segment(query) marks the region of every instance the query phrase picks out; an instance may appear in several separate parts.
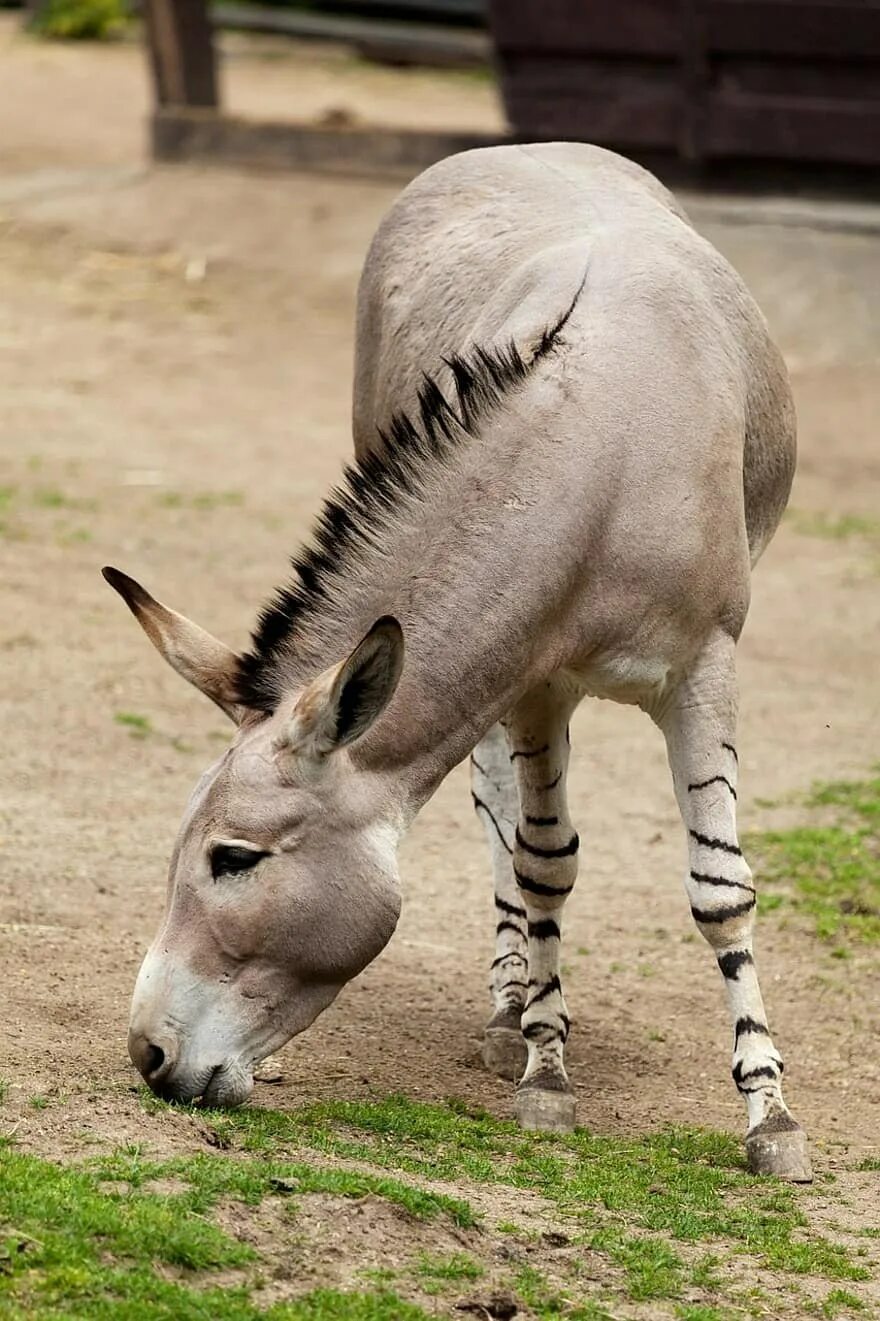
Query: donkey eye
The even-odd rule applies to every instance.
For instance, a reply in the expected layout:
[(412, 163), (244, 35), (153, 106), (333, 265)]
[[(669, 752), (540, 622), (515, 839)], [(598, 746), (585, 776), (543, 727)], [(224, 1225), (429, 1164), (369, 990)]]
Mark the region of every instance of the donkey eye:
[(213, 847), (210, 856), (212, 875), (215, 880), (224, 875), (234, 874), (250, 870), (254, 867), (268, 854), (264, 851), (233, 845), (226, 845), (220, 844)]

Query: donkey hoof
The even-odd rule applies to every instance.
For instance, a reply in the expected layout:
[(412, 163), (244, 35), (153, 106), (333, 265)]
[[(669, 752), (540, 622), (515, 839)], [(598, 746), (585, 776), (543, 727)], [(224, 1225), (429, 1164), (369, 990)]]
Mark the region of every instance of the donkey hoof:
[(573, 1131), (576, 1121), (576, 1103), (574, 1095), (569, 1091), (560, 1091), (526, 1087), (518, 1090), (515, 1097), (515, 1115), (520, 1126), (524, 1129), (529, 1130), (567, 1133)]
[(763, 1175), (770, 1174), (787, 1181), (799, 1183), (811, 1183), (813, 1178), (806, 1133), (787, 1115), (766, 1120), (747, 1135), (745, 1143), (748, 1167), (751, 1173)]
[(524, 1073), (527, 1060), (527, 1048), (519, 1028), (489, 1026), (485, 1029), (482, 1050), (482, 1058), (487, 1069), (504, 1079), (515, 1081)]
[(253, 1071), (254, 1081), (266, 1084), (280, 1084), (283, 1080), (283, 1073), (276, 1055), (270, 1055), (256, 1065)]
[(514, 1006), (507, 1006), (496, 1011), (484, 1029), (482, 1057), (486, 1067), (500, 1077), (515, 1081), (524, 1075), (527, 1059), (527, 1049), (520, 1027), (521, 1010)]

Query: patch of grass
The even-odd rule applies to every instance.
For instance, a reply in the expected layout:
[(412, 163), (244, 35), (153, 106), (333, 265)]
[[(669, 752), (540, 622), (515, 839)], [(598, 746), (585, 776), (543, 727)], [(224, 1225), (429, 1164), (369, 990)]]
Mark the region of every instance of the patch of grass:
[[(787, 830), (750, 835), (747, 846), (754, 855), (762, 881), (784, 885), (784, 892), (773, 898), (810, 918), (818, 938), (835, 943), (835, 957), (845, 957), (843, 942), (880, 943), (880, 777), (815, 785), (804, 802), (811, 809), (836, 809), (837, 820), (830, 824), (797, 827)], [(769, 907), (762, 897), (763, 908)]]
[(259, 1315), (268, 1317), (272, 1321), (430, 1321), (429, 1315), (416, 1305), (406, 1302), (393, 1293), (383, 1291), (372, 1294), (357, 1294), (345, 1293), (335, 1290), (317, 1290), (291, 1304), (283, 1304)]
[(476, 1280), (484, 1274), (483, 1267), (471, 1257), (463, 1253), (456, 1253), (447, 1258), (438, 1258), (424, 1255), (418, 1260), (417, 1273), (426, 1278), (436, 1278), (454, 1281), (463, 1280)]
[(32, 1108), (38, 1110), (46, 1109), (50, 1104), (50, 1097), (40, 1094), (38, 1094), (31, 1097), (29, 1103)]
[(452, 1284), (464, 1281), (475, 1281), (485, 1273), (483, 1267), (470, 1256), (463, 1253), (455, 1253), (448, 1257), (434, 1257), (424, 1254), (419, 1257), (415, 1267), (415, 1274), (421, 1280), (426, 1292), (438, 1292)]
[(58, 540), (62, 546), (70, 546), (90, 543), (92, 539), (92, 534), (88, 529), (82, 528), (75, 528), (70, 531), (60, 534)]
[(244, 1161), (201, 1154), (159, 1163), (144, 1162), (138, 1150), (121, 1149), (111, 1157), (97, 1160), (92, 1167), (105, 1180), (119, 1180), (133, 1187), (141, 1187), (150, 1180), (177, 1178), (190, 1184), (192, 1209), (200, 1214), (208, 1212), (222, 1195), (256, 1206), (267, 1195), (302, 1195), (324, 1193), (349, 1198), (360, 1198), (372, 1194), (399, 1206), (418, 1219), (429, 1220), (445, 1213), (460, 1227), (469, 1228), (478, 1222), (472, 1207), (462, 1200), (429, 1191), (384, 1175), (336, 1169), (321, 1169), (299, 1162), (256, 1160)]
[(676, 1307), (676, 1317), (683, 1321), (727, 1321), (733, 1314), (728, 1310), (723, 1310), (713, 1306), (695, 1305), (691, 1304)]
[(31, 28), (42, 36), (58, 39), (105, 39), (119, 33), (127, 17), (127, 9), (122, 0), (43, 0), (32, 21)]
[(692, 1265), (691, 1272), (691, 1282), (697, 1287), (705, 1289), (711, 1292), (720, 1292), (723, 1286), (723, 1282), (719, 1272), (722, 1263), (720, 1258), (714, 1254), (706, 1254)]
[(776, 1270), (850, 1281), (867, 1278), (867, 1271), (841, 1246), (811, 1232), (792, 1188), (746, 1174), (738, 1142), (726, 1135), (674, 1128), (640, 1138), (599, 1137), (582, 1128), (570, 1135), (524, 1134), (517, 1126), (456, 1103), (428, 1105), (393, 1096), (380, 1101), (324, 1101), (287, 1114), (259, 1109), (202, 1113), (224, 1141), (254, 1152), (277, 1152), (286, 1146), (311, 1148), (327, 1154), (431, 1179), (464, 1179), (534, 1191), (555, 1205), (557, 1212), (579, 1224), (592, 1244), (625, 1268), (630, 1294), (641, 1298), (675, 1296), (685, 1269), (669, 1242), (723, 1241)]
[(860, 1312), (864, 1310), (865, 1304), (857, 1297), (844, 1289), (835, 1289), (830, 1292), (821, 1304), (821, 1311), (824, 1316), (831, 1318), (838, 1316), (841, 1311), (846, 1310)]
[(178, 492), (163, 492), (158, 499), (159, 505), (166, 508), (190, 508), (203, 511), (212, 511), (220, 508), (237, 507), (242, 506), (244, 502), (243, 492), (230, 490), (228, 491), (207, 491), (185, 496)]
[(377, 1267), (375, 1268), (363, 1268), (358, 1272), (359, 1277), (373, 1284), (384, 1285), (388, 1284), (397, 1278), (398, 1272), (392, 1268), (384, 1267)]
[(114, 723), (127, 728), (132, 737), (143, 739), (153, 732), (152, 723), (148, 717), (137, 713), (121, 711), (114, 714)]
[(787, 520), (797, 533), (829, 540), (848, 540), (853, 538), (880, 539), (880, 519), (850, 514), (836, 515), (820, 511), (812, 511), (789, 509), (786, 515)]
[(195, 1314), (177, 1285), (159, 1279), (150, 1264), (197, 1270), (241, 1267), (254, 1257), (251, 1249), (228, 1238), (215, 1226), (193, 1215), (189, 1200), (102, 1192), (93, 1173), (58, 1166), (8, 1148), (0, 1151), (0, 1297), (26, 1314), (43, 1315), (64, 1303), (93, 1297), (98, 1308), (94, 1315), (110, 1315), (111, 1300), (125, 1298), (142, 1305), (155, 1287), (158, 1300), (181, 1305), (181, 1317)]
[(63, 509), (94, 510), (96, 506), (95, 501), (88, 499), (81, 499), (69, 496), (57, 487), (52, 486), (35, 488), (32, 497), (33, 504), (39, 508), (56, 510)]
[(603, 1252), (625, 1271), (627, 1293), (633, 1300), (641, 1301), (674, 1297), (680, 1293), (683, 1279), (683, 1262), (667, 1241), (653, 1237), (636, 1237), (623, 1232), (618, 1227), (606, 1225), (592, 1236), (588, 1243), (592, 1249)]
[[(473, 1218), (460, 1212), (463, 1205), (385, 1178), (313, 1169), (309, 1166), (243, 1161), (216, 1154), (159, 1163), (147, 1161), (136, 1144), (80, 1168), (63, 1167), (0, 1145), (0, 1314), (15, 1321), (36, 1317), (62, 1317), (136, 1321), (205, 1321), (360, 1321), (424, 1321), (425, 1312), (383, 1288), (366, 1294), (322, 1289), (264, 1311), (253, 1302), (246, 1270), (258, 1260), (253, 1248), (228, 1236), (207, 1217), (221, 1195), (252, 1203), (266, 1196), (321, 1191), (356, 1197), (368, 1192), (387, 1197), (419, 1216), (434, 1215), (451, 1207), (460, 1221)], [(205, 1283), (206, 1272), (243, 1271), (242, 1284), (219, 1289)], [(159, 1178), (176, 1180), (182, 1190), (171, 1193), (150, 1192), (149, 1184)]]
[(574, 1304), (566, 1291), (554, 1288), (536, 1268), (527, 1264), (520, 1267), (513, 1279), (513, 1286), (521, 1298), (541, 1321), (556, 1321), (562, 1317), (566, 1321), (614, 1321), (613, 1317), (592, 1299)]

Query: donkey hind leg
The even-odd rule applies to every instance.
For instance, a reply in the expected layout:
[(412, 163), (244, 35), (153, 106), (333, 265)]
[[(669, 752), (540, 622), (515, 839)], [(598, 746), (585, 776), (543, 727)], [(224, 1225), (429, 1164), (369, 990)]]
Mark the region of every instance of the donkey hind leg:
[(521, 1076), (525, 1068), (527, 1053), (520, 1022), (527, 987), (528, 965), (525, 909), (520, 899), (513, 871), (512, 860), (518, 809), (517, 790), (505, 735), (500, 725), (494, 725), (471, 755), (471, 788), (475, 809), (485, 828), (491, 855), (494, 879), (496, 926), (494, 959), (491, 966), (490, 989), (495, 1010), (484, 1031), (483, 1058), (487, 1067), (503, 1078), (514, 1079)]
[(715, 953), (725, 984), (734, 1031), (733, 1078), (748, 1107), (747, 1159), (754, 1173), (771, 1173), (791, 1181), (809, 1182), (812, 1178), (806, 1136), (784, 1105), (781, 1082), (783, 1063), (770, 1035), (753, 957), (752, 942), (756, 897), (751, 873), (738, 844), (736, 826), (737, 757), (735, 739), (737, 696), (733, 640), (719, 633), (707, 645), (657, 721), (665, 734), (677, 800), (688, 837), (689, 870), (686, 887), (693, 917)]
[(506, 731), (519, 794), (520, 812), (514, 840), (513, 868), (527, 920), (528, 946), (528, 989), (522, 1017), (522, 1030), (529, 1050), (525, 1073), (518, 1085), (515, 1104), (517, 1118), (524, 1128), (566, 1131), (575, 1126), (575, 1102), (564, 1066), (564, 1048), (570, 1025), (563, 994), (559, 968), (562, 910), (576, 878), (579, 841), (569, 819), (565, 789), (569, 750), (567, 721), (578, 697), (563, 682), (553, 681), (527, 695), (513, 711)]

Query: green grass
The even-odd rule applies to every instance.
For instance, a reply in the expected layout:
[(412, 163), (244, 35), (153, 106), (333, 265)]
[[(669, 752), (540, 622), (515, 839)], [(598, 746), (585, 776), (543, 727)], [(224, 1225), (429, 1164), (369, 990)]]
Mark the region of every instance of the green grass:
[[(286, 1113), (255, 1109), (226, 1112), (199, 1110), (199, 1124), (214, 1129), (222, 1149), (156, 1161), (136, 1143), (67, 1169), (0, 1144), (0, 1314), (15, 1321), (69, 1318), (247, 1321), (420, 1321), (428, 1314), (399, 1297), (401, 1281), (420, 1296), (461, 1294), (483, 1277), (488, 1263), (509, 1262), (504, 1283), (539, 1321), (607, 1321), (612, 1314), (581, 1285), (583, 1266), (570, 1252), (543, 1254), (539, 1231), (522, 1229), (508, 1220), (486, 1225), (465, 1198), (433, 1190), (432, 1180), (467, 1181), (510, 1191), (501, 1198), (515, 1210), (517, 1190), (542, 1198), (540, 1229), (554, 1228), (561, 1247), (574, 1248), (591, 1268), (602, 1258), (617, 1282), (614, 1295), (649, 1309), (685, 1296), (675, 1314), (683, 1321), (721, 1321), (750, 1314), (729, 1283), (732, 1256), (792, 1278), (802, 1273), (841, 1283), (869, 1278), (859, 1255), (812, 1231), (794, 1188), (745, 1173), (738, 1142), (724, 1135), (677, 1128), (639, 1138), (599, 1137), (581, 1128), (571, 1135), (532, 1134), (459, 1103), (428, 1105), (393, 1096), (382, 1100), (321, 1102)], [(417, 1253), (398, 1267), (358, 1271), (365, 1292), (313, 1291), (301, 1299), (260, 1310), (258, 1288), (262, 1263), (253, 1247), (230, 1236), (211, 1219), (219, 1204), (284, 1205), (283, 1225), (296, 1222), (299, 1204), (315, 1192), (335, 1198), (379, 1197), (417, 1222), (445, 1223), (451, 1236), (468, 1230), (471, 1252)], [(828, 1317), (860, 1303), (856, 1295), (835, 1287), (822, 1305)], [(158, 1121), (181, 1112), (145, 1095), (144, 1106)], [(359, 1164), (357, 1169), (306, 1158), (309, 1151)], [(223, 1289), (211, 1282), (217, 1271), (224, 1271)]]
[(70, 496), (57, 487), (38, 487), (33, 491), (32, 500), (34, 505), (39, 508), (55, 510), (68, 509), (92, 511), (96, 508), (96, 502), (91, 499), (78, 498)]
[(706, 1306), (700, 1304), (679, 1306), (676, 1310), (676, 1317), (683, 1321), (729, 1321), (733, 1314), (727, 1309), (723, 1310), (714, 1306)]
[(476, 1280), (484, 1274), (483, 1268), (471, 1257), (462, 1253), (457, 1253), (447, 1258), (440, 1258), (422, 1255), (417, 1263), (416, 1272), (420, 1277), (427, 1279), (449, 1281)]
[(455, 1253), (448, 1257), (437, 1257), (421, 1254), (415, 1265), (414, 1274), (423, 1293), (430, 1295), (438, 1295), (463, 1283), (477, 1281), (484, 1273), (484, 1268), (469, 1255), (462, 1253)]
[(319, 1168), (300, 1162), (269, 1160), (239, 1160), (203, 1154), (158, 1163), (144, 1162), (139, 1151), (123, 1149), (106, 1158), (96, 1160), (92, 1166), (102, 1179), (122, 1181), (133, 1187), (141, 1187), (149, 1181), (172, 1178), (190, 1183), (189, 1197), (193, 1210), (204, 1216), (221, 1197), (231, 1197), (246, 1204), (257, 1205), (268, 1195), (292, 1196), (325, 1193), (346, 1198), (360, 1198), (372, 1194), (398, 1206), (417, 1219), (430, 1220), (446, 1213), (459, 1227), (473, 1227), (478, 1217), (466, 1201), (437, 1193), (379, 1174)]
[(199, 492), (186, 496), (174, 491), (163, 492), (158, 498), (158, 502), (161, 507), (174, 509), (187, 508), (204, 511), (212, 511), (217, 509), (242, 506), (244, 502), (243, 492), (232, 490), (227, 491), (211, 491)]
[[(216, 1155), (202, 1155), (163, 1162), (146, 1161), (137, 1147), (123, 1149), (80, 1168), (65, 1168), (4, 1145), (0, 1149), (0, 1315), (11, 1318), (120, 1318), (124, 1321), (197, 1321), (250, 1321), (267, 1316), (272, 1321), (422, 1321), (426, 1313), (385, 1290), (353, 1294), (319, 1289), (296, 1301), (262, 1310), (253, 1300), (247, 1270), (258, 1262), (254, 1248), (231, 1237), (212, 1222), (208, 1215), (221, 1197), (257, 1205), (264, 1197), (325, 1192), (356, 1198), (370, 1193), (387, 1199), (422, 1218), (448, 1213), (458, 1224), (474, 1222), (467, 1204), (384, 1177), (318, 1169), (300, 1163), (248, 1161)], [(221, 1289), (210, 1286), (210, 1271), (242, 1271), (242, 1283)], [(149, 1190), (151, 1183), (159, 1179), (173, 1179), (181, 1190), (166, 1194)]]
[(860, 1313), (865, 1307), (864, 1303), (857, 1297), (845, 1290), (835, 1289), (829, 1293), (821, 1305), (822, 1314), (829, 1318), (835, 1318), (843, 1311), (847, 1310)]
[(149, 717), (137, 713), (122, 711), (114, 714), (115, 723), (127, 729), (132, 737), (144, 739), (154, 731)]
[(781, 886), (779, 893), (761, 897), (763, 910), (786, 906), (809, 918), (817, 937), (835, 945), (835, 957), (847, 957), (847, 943), (880, 943), (880, 776), (863, 780), (816, 784), (805, 799), (805, 806), (832, 818), (831, 822), (753, 834), (746, 841), (761, 882)]
[(517, 1126), (455, 1103), (436, 1105), (414, 1103), (401, 1096), (372, 1102), (324, 1101), (287, 1114), (257, 1109), (203, 1114), (222, 1140), (250, 1152), (267, 1153), (302, 1147), (427, 1179), (467, 1180), (536, 1192), (553, 1205), (596, 1251), (601, 1251), (624, 1269), (629, 1295), (640, 1298), (675, 1296), (684, 1277), (684, 1265), (671, 1243), (717, 1242), (754, 1257), (775, 1270), (850, 1281), (866, 1278), (866, 1271), (843, 1247), (811, 1232), (792, 1187), (754, 1178), (745, 1172), (739, 1142), (725, 1135), (676, 1128), (638, 1138), (596, 1136), (581, 1128), (571, 1135), (524, 1134)]
[(513, 1283), (518, 1295), (532, 1310), (541, 1321), (553, 1321), (557, 1318), (564, 1318), (568, 1321), (613, 1321), (596, 1303), (574, 1304), (566, 1290), (554, 1288), (536, 1268), (527, 1264), (520, 1267), (514, 1277)]
[(32, 29), (43, 36), (59, 39), (103, 39), (115, 35), (124, 25), (128, 12), (123, 0), (44, 0), (32, 21)]
[(848, 540), (854, 538), (860, 538), (872, 540), (880, 539), (880, 519), (849, 514), (834, 515), (819, 511), (811, 511), (791, 509), (786, 513), (786, 519), (797, 533), (829, 540)]

